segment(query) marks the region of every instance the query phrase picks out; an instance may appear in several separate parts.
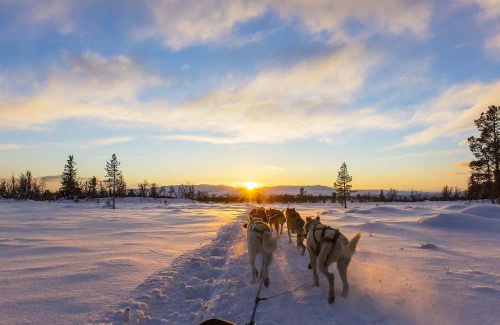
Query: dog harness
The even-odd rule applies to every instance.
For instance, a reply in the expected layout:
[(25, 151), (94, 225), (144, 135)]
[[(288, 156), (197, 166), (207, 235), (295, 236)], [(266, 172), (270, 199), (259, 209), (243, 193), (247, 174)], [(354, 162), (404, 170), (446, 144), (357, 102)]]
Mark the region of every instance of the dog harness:
[[(265, 232), (271, 232), (271, 230), (269, 229), (267, 224), (263, 222), (257, 222), (253, 224), (250, 230), (250, 231), (257, 232), (260, 236), (260, 240), (262, 244), (263, 238), (264, 237), (262, 237)], [(261, 224), (265, 226), (267, 228), (260, 230), (255, 228), (256, 225), (258, 225)]]
[[(318, 224), (314, 224), (313, 229), (312, 227), (313, 238), (315, 242), (316, 246), (316, 254), (318, 257), (321, 250), (321, 244), (324, 242), (330, 242), (332, 243), (332, 247), (326, 258), (325, 262), (325, 266), (326, 266), (329, 259), (334, 250), (337, 241), (339, 236), (341, 235), (340, 231), (337, 229), (332, 228), (328, 226), (321, 224), (323, 226), (321, 229), (317, 229)], [(327, 237), (325, 237), (325, 232), (328, 230), (334, 230), (335, 232), (333, 238)], [(315, 233), (315, 232), (321, 230), (321, 234), (319, 242), (316, 238)]]

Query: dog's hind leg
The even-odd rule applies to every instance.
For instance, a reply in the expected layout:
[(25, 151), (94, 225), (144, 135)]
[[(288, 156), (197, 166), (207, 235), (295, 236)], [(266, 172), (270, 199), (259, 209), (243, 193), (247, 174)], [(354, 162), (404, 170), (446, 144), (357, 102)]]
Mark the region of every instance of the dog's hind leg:
[(258, 271), (255, 265), (256, 256), (257, 255), (249, 251), (250, 264), (251, 268), (252, 278), (251, 283), (254, 284), (256, 283), (256, 278), (258, 274)]
[(334, 281), (334, 274), (329, 272), (328, 271), (328, 266), (326, 263), (327, 255), (331, 248), (330, 245), (324, 245), (322, 250), (318, 259), (318, 268), (321, 273), (327, 278), (329, 286), (329, 292), (328, 303), (332, 305), (335, 300)]
[(297, 234), (297, 249), (302, 248), (301, 256), (303, 256), (305, 252), (306, 248), (306, 247), (303, 243), (304, 238), (303, 235)]
[(269, 270), (269, 266), (272, 262), (272, 255), (270, 255), (266, 256), (262, 255), (262, 264), (264, 268), (263, 272), (262, 273), (264, 278), (264, 282), (263, 283), (266, 288), (268, 287), (270, 282), (269, 277), (269, 273), (268, 275)]
[(346, 260), (344, 259), (337, 262), (337, 267), (338, 271), (343, 283), (343, 288), (342, 295), (344, 298), (348, 296), (347, 295), (349, 291), (349, 285), (347, 277), (347, 269), (350, 262), (350, 259)]
[(310, 265), (309, 265), (313, 272), (313, 276), (314, 286), (319, 286), (319, 282), (317, 269), (316, 256), (315, 252), (308, 248), (308, 251), (310, 259)]

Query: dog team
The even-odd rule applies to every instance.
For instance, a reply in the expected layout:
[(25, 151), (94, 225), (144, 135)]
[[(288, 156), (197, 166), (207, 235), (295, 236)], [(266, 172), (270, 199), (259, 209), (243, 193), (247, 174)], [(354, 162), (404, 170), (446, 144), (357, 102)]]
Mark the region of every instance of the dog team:
[[(286, 222), (289, 241), (292, 244), (292, 233), (296, 235), (297, 249), (302, 249), (301, 255), (308, 251), (310, 259), (309, 269), (312, 269), (313, 274), (314, 286), (319, 286), (318, 270), (327, 278), (329, 286), (329, 294), (328, 301), (331, 305), (335, 301), (334, 282), (334, 274), (328, 271), (328, 266), (336, 262), (338, 271), (343, 284), (342, 296), (347, 297), (349, 286), (347, 278), (347, 269), (360, 238), (360, 233), (354, 236), (350, 241), (338, 230), (321, 223), (319, 215), (315, 218), (307, 217), (305, 222), (294, 208), (288, 208), (282, 211), (271, 208), (258, 207), (249, 211), (247, 223), (243, 225), (247, 230), (248, 249), (252, 278), (251, 283), (255, 283), (259, 273), (255, 265), (256, 257), (260, 254), (262, 258), (260, 273), (260, 278), (265, 286), (269, 287), (269, 280), (268, 269), (273, 260), (273, 253), (278, 249), (277, 238), (282, 235), (284, 225)], [(273, 226), (276, 232), (276, 237), (273, 233)], [(303, 244), (306, 239), (306, 245)]]

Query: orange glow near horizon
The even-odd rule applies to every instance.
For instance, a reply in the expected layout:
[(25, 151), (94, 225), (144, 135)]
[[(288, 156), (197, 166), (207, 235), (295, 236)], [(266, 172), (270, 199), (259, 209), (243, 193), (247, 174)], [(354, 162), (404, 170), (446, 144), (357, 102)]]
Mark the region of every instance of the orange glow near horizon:
[(259, 185), (259, 184), (255, 182), (251, 181), (247, 182), (244, 182), (243, 184), (245, 188), (251, 191), (252, 190), (260, 186)]

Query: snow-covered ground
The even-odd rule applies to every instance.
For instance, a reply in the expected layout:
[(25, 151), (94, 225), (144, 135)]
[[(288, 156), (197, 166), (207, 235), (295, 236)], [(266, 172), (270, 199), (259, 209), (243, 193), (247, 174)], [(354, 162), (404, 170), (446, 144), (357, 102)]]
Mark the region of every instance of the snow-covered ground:
[[(0, 324), (50, 324), (101, 323), (124, 324), (123, 312), (128, 306), (131, 310), (130, 324), (197, 324), (210, 317), (219, 317), (242, 324), (249, 322), (257, 287), (249, 283), (250, 269), (246, 252), (245, 233), (241, 225), (250, 206), (176, 203), (166, 207), (159, 201), (119, 203), (120, 209), (113, 211), (90, 204), (11, 202), (0, 201)], [(262, 289), (262, 296), (270, 296), (304, 285), (292, 293), (261, 302), (256, 315), (257, 324), (499, 324), (500, 314), (500, 207), (467, 203), (427, 202), (410, 204), (353, 204), (346, 211), (335, 204), (308, 204), (295, 206), (303, 217), (320, 214), (323, 222), (339, 229), (350, 238), (357, 232), (362, 232), (361, 241), (349, 267), (350, 291), (347, 300), (339, 296), (342, 286), (335, 269), (337, 298), (334, 305), (328, 305), (326, 280), (320, 273), (320, 288), (312, 287), (312, 273), (307, 269), (308, 255), (300, 256), (294, 244), (289, 244), (286, 236), (281, 237), (270, 272), (271, 286)]]
[(103, 209), (104, 201), (75, 203), (19, 202), (0, 199), (0, 324), (77, 324), (86, 318), (88, 314), (98, 312), (125, 299), (131, 291), (143, 282), (156, 271), (169, 266), (172, 260), (181, 254), (198, 248), (210, 242), (215, 236), (220, 226), (232, 221), (247, 210), (246, 206), (224, 206), (177, 201), (167, 206), (160, 200), (146, 200), (142, 203), (138, 199), (118, 200), (118, 210)]

